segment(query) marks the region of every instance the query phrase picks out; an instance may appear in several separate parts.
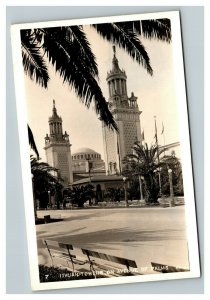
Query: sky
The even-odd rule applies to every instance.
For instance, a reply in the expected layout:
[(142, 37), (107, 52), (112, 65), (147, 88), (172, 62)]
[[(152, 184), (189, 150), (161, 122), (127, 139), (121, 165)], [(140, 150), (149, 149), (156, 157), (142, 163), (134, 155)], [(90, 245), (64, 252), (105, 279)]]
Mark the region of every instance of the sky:
[[(164, 126), (165, 145), (167, 144), (179, 141), (179, 132), (177, 111), (175, 82), (173, 76), (173, 64), (176, 63), (173, 59), (172, 46), (168, 43), (155, 40), (149, 40), (140, 38), (147, 51), (151, 61), (151, 65), (154, 72), (153, 76), (149, 75), (145, 69), (131, 58), (125, 51), (116, 46), (116, 55), (118, 59), (120, 68), (125, 70), (127, 77), (127, 85), (128, 97), (133, 92), (138, 98), (138, 102), (139, 108), (142, 112), (140, 117), (142, 132), (144, 129), (145, 142), (151, 144), (154, 140), (155, 129), (154, 120), (154, 116), (156, 116), (159, 144), (163, 145), (162, 122)], [(78, 99), (73, 89), (63, 82), (58, 73), (56, 73), (53, 67), (49, 65), (50, 80), (48, 88), (46, 90), (27, 77), (25, 75), (25, 86), (28, 116), (28, 122), (33, 132), (34, 136), (41, 159), (46, 161), (45, 151), (43, 150), (44, 144), (44, 138), (49, 131), (48, 118), (52, 115), (53, 99), (55, 100), (58, 115), (62, 117), (63, 123), (63, 131), (66, 130), (69, 135), (71, 145), (71, 153), (74, 153), (78, 148), (89, 147), (100, 153), (104, 159), (104, 153), (102, 135), (102, 127), (92, 105), (89, 110)], [(113, 51), (112, 44), (102, 39), (94, 29), (87, 25), (84, 28), (91, 46), (92, 50), (96, 56), (99, 72), (99, 84), (105, 97), (108, 101), (108, 87), (106, 81), (107, 72), (111, 70), (112, 66)]]

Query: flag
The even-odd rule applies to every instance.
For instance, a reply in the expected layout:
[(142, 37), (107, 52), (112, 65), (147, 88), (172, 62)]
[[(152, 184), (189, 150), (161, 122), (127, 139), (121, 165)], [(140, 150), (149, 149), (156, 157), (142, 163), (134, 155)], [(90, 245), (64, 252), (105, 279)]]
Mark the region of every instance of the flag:
[(153, 138), (153, 139), (157, 140), (157, 135), (156, 132)]
[(162, 121), (162, 130), (161, 134), (165, 133), (164, 132), (164, 126)]
[(144, 129), (142, 132), (142, 141), (146, 140), (145, 139), (144, 134)]

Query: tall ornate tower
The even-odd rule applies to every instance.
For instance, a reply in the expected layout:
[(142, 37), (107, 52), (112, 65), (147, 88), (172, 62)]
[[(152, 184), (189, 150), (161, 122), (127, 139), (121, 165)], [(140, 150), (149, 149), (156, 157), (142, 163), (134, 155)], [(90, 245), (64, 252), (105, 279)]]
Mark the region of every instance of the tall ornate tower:
[(46, 153), (47, 163), (51, 166), (55, 167), (59, 170), (59, 174), (64, 181), (64, 185), (67, 186), (68, 184), (73, 182), (72, 165), (71, 151), (70, 149), (71, 145), (69, 141), (69, 136), (66, 131), (63, 135), (62, 123), (62, 119), (58, 116), (57, 111), (55, 106), (55, 102), (53, 99), (53, 111), (52, 115), (49, 119), (49, 123), (50, 135), (46, 134), (45, 141), (45, 146), (44, 148)]
[(132, 154), (132, 149), (133, 145), (137, 140), (140, 144), (142, 140), (141, 136), (140, 121), (140, 116), (141, 112), (138, 107), (137, 101), (137, 97), (135, 97), (133, 92), (131, 93), (131, 97), (128, 97), (127, 92), (127, 86), (126, 82), (127, 78), (125, 71), (120, 69), (116, 55), (115, 45), (113, 46), (114, 54), (112, 62), (112, 69), (107, 75), (107, 82), (109, 90), (109, 95), (108, 104), (111, 111), (118, 126), (119, 132), (118, 134), (108, 128), (103, 124), (103, 135), (105, 158), (106, 168), (107, 174), (114, 174), (119, 173), (121, 174), (123, 166), (122, 161), (127, 154)]

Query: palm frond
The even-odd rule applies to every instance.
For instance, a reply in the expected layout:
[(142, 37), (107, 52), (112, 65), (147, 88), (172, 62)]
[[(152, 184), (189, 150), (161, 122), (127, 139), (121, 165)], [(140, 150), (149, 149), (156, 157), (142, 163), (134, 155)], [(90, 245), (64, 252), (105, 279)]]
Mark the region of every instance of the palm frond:
[(82, 27), (76, 26), (70, 26), (66, 27), (67, 32), (69, 32), (69, 41), (73, 40), (72, 41), (73, 44), (74, 42), (74, 47), (76, 47), (77, 52), (76, 52), (78, 57), (82, 57), (85, 64), (87, 68), (89, 68), (93, 76), (96, 76), (98, 79), (98, 67), (96, 62), (96, 58), (91, 49), (90, 44), (85, 34), (81, 28)]
[(32, 150), (36, 153), (37, 157), (38, 160), (39, 158), (39, 153), (37, 149), (33, 134), (31, 129), (28, 124), (28, 134), (29, 144)]
[(147, 142), (143, 145), (136, 143), (133, 145), (134, 154), (128, 155), (123, 162), (123, 163), (127, 165), (128, 166), (129, 164), (132, 171), (133, 169), (134, 173), (132, 174), (139, 174), (137, 173), (144, 174), (149, 174), (153, 173), (155, 169), (162, 165), (162, 159), (163, 161), (162, 157), (158, 163), (158, 155), (160, 155), (163, 153), (164, 149), (159, 150), (159, 149), (156, 144), (152, 145), (149, 149)]
[(66, 39), (62, 38), (56, 37), (56, 39), (46, 32), (43, 45), (43, 48), (47, 55), (49, 60), (55, 67), (55, 69), (60, 75), (63, 79), (63, 81), (68, 83), (75, 91), (81, 102), (85, 104), (88, 108), (93, 101), (95, 103), (95, 107), (96, 113), (100, 115), (100, 119), (109, 127), (113, 129), (117, 129), (117, 126), (111, 113), (109, 109), (106, 101), (99, 86), (90, 69), (86, 67), (86, 62), (83, 57), (81, 52), (79, 57), (76, 51), (78, 45)]
[(29, 34), (27, 30), (22, 30), (21, 33), (21, 41), (22, 55), (22, 59), (24, 70), (26, 74), (30, 79), (34, 80), (43, 87), (46, 88), (49, 80), (49, 77), (47, 67), (40, 49), (37, 45), (37, 43), (31, 38), (33, 37), (28, 36)]
[(110, 42), (117, 44), (120, 48), (122, 48), (136, 61), (145, 68), (150, 75), (152, 75), (153, 71), (151, 66), (149, 57), (143, 45), (139, 39), (136, 33), (125, 26), (124, 26), (123, 22), (119, 23), (112, 23), (98, 24), (94, 24), (92, 25), (96, 30), (102, 37)]
[(171, 24), (169, 19), (152, 19), (150, 20), (143, 20), (142, 23), (142, 35), (147, 38), (151, 39), (155, 39), (168, 42), (171, 42)]
[(57, 172), (58, 172), (58, 169), (49, 165), (48, 163), (40, 161), (40, 159), (31, 155), (30, 158), (31, 169), (31, 173), (34, 175), (34, 179), (35, 181), (40, 180), (44, 181), (44, 180), (50, 183), (55, 182), (53, 183), (58, 183), (58, 179), (57, 176), (53, 175), (52, 171)]
[(172, 38), (171, 33), (171, 24), (170, 19), (164, 18), (162, 19), (158, 19), (142, 20), (125, 22), (121, 23), (129, 30), (131, 30), (144, 37), (150, 39), (155, 39), (163, 41), (170, 43)]

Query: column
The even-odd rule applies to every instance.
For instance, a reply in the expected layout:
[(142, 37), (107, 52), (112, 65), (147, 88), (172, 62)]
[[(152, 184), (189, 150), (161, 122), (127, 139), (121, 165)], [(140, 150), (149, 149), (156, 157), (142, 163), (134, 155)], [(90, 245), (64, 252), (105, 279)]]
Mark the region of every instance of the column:
[(122, 79), (120, 79), (120, 94), (122, 95), (123, 94), (122, 85)]
[(108, 83), (109, 92), (109, 96), (111, 96), (111, 89), (110, 80)]
[(126, 96), (127, 94), (127, 90), (126, 81), (124, 79), (125, 91)]
[(114, 81), (112, 79), (111, 84), (111, 96), (113, 96), (114, 92)]

